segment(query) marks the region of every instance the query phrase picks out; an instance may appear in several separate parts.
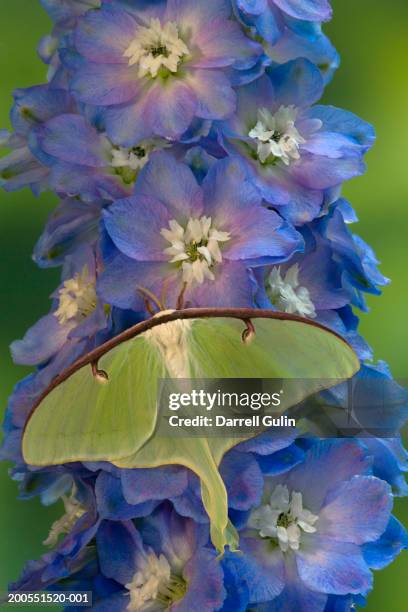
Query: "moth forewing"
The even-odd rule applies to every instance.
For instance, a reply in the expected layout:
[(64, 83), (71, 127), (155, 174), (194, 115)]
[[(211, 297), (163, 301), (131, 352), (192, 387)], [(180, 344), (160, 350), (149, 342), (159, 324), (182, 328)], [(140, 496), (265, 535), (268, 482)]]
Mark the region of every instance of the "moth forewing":
[(237, 547), (237, 536), (228, 521), (228, 505), (227, 494), (218, 467), (225, 453), (242, 440), (255, 435), (250, 431), (246, 437), (196, 438), (179, 438), (176, 444), (173, 438), (157, 437), (157, 389), (161, 378), (230, 378), (301, 379), (306, 382), (284, 400), (282, 409), (286, 409), (314, 392), (351, 377), (359, 369), (359, 361), (350, 346), (335, 333), (312, 321), (295, 316), (266, 310), (206, 308), (163, 312), (127, 330), (80, 359), (54, 380), (33, 408), (23, 435), (23, 457), (28, 464), (37, 466), (52, 465), (77, 461), (109, 461), (122, 468), (142, 468), (171, 464), (182, 465), (194, 471), (201, 480), (203, 501), (210, 519), (213, 543), (221, 552), (227, 544), (232, 548)]

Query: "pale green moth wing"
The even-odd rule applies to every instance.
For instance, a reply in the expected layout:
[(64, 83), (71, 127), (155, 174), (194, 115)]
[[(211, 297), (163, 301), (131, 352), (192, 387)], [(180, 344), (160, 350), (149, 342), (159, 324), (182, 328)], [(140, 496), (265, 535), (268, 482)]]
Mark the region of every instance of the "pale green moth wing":
[[(247, 344), (242, 341), (243, 322), (236, 319), (228, 318), (203, 318), (188, 322), (187, 341), (185, 345), (186, 355), (184, 362), (173, 358), (172, 365), (167, 363), (171, 376), (203, 378), (296, 378), (303, 379), (303, 384), (296, 386), (296, 392), (282, 397), (282, 410), (286, 409), (313, 393), (350, 377), (359, 369), (359, 362), (351, 348), (335, 334), (316, 326), (297, 320), (257, 319), (255, 313), (252, 318), (257, 332)], [(131, 456), (114, 461), (115, 465), (125, 468), (154, 467), (166, 464), (181, 464), (194, 471), (201, 480), (203, 502), (210, 518), (212, 542), (221, 552), (227, 544), (234, 550), (238, 543), (237, 534), (228, 520), (227, 492), (217, 468), (224, 454), (241, 440), (236, 438), (167, 438), (153, 435), (142, 448)]]
[(228, 518), (228, 503), (226, 489), (217, 468), (225, 452), (241, 440), (234, 438), (186, 438), (170, 439), (154, 435), (157, 416), (156, 396), (159, 379), (164, 377), (231, 378), (304, 378), (306, 382), (295, 396), (287, 398), (282, 408), (286, 408), (323, 387), (320, 379), (326, 380), (326, 387), (350, 376), (359, 368), (358, 360), (348, 345), (333, 333), (304, 321), (258, 318), (256, 310), (250, 312), (255, 321), (256, 333), (248, 344), (242, 341), (243, 322), (233, 318), (196, 318), (184, 321), (177, 313), (169, 313), (176, 319), (166, 323), (157, 319), (154, 326), (148, 322), (144, 332), (137, 326), (112, 348), (100, 349), (98, 368), (107, 372), (110, 380), (105, 384), (91, 372), (91, 356), (56, 380), (29, 418), (23, 438), (23, 455), (28, 464), (41, 466), (77, 461), (110, 461), (121, 467), (153, 467), (173, 463), (183, 465), (194, 471), (201, 480), (203, 502), (210, 518), (212, 542), (221, 552), (227, 544), (234, 550), (238, 544), (238, 537)]
[(119, 345), (104, 355), (99, 361), (98, 367), (108, 373), (109, 381), (104, 383), (101, 379), (95, 378), (90, 365), (81, 368), (52, 390), (36, 408), (28, 422), (23, 438), (22, 451), (27, 464), (37, 466), (52, 465), (77, 461), (111, 461), (132, 452), (151, 436), (156, 424), (156, 388), (155, 381), (165, 375), (163, 361), (157, 350), (142, 335)]
[[(192, 329), (192, 346), (191, 351), (192, 377), (201, 378), (262, 378), (266, 379), (281, 378), (284, 392), (281, 396), (280, 413), (300, 402), (308, 396), (335, 385), (353, 376), (358, 370), (360, 366), (359, 360), (348, 344), (326, 329), (308, 324), (303, 321), (262, 318), (258, 319), (254, 318), (255, 334), (248, 344), (243, 345), (241, 337), (242, 329), (242, 322), (236, 319), (216, 319), (211, 321), (211, 333), (209, 333), (206, 319), (198, 320)], [(209, 441), (214, 459), (219, 463), (226, 451), (226, 444), (231, 443), (228, 449), (237, 444), (236, 438), (219, 438), (211, 437)], [(296, 384), (289, 384), (286, 392), (285, 379), (296, 379)]]

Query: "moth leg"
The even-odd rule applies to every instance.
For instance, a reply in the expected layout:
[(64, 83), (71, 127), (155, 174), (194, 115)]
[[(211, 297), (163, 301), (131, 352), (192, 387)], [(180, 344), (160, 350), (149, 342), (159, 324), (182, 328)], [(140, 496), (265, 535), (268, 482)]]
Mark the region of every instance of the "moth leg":
[(147, 310), (153, 317), (154, 313), (153, 306), (156, 306), (158, 312), (163, 311), (164, 307), (156, 295), (146, 288), (138, 285), (137, 290), (142, 296)]
[(244, 322), (246, 326), (242, 333), (242, 341), (246, 344), (250, 342), (254, 336), (256, 332), (255, 327), (251, 319), (243, 319), (243, 323)]
[(98, 368), (98, 363), (99, 362), (95, 361), (91, 363), (92, 373), (95, 379), (102, 383), (105, 383), (109, 381), (109, 377), (106, 371), (102, 370)]

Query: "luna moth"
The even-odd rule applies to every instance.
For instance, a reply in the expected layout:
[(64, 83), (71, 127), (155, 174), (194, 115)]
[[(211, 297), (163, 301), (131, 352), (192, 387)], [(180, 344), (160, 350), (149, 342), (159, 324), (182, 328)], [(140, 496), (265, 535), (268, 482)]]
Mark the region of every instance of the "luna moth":
[(127, 330), (78, 360), (53, 381), (33, 408), (26, 424), (22, 445), (24, 459), (29, 465), (41, 466), (80, 461), (108, 461), (121, 468), (144, 468), (172, 464), (182, 465), (194, 471), (200, 479), (203, 503), (209, 516), (213, 544), (221, 553), (227, 544), (234, 551), (238, 544), (237, 534), (228, 520), (227, 492), (218, 469), (224, 454), (242, 440), (235, 437), (185, 437), (176, 439), (156, 436), (158, 380), (165, 378), (261, 378), (302, 379), (306, 381), (298, 393), (283, 400), (283, 410), (322, 389), (322, 379), (326, 388), (352, 376), (359, 369), (359, 361), (350, 346), (338, 335), (315, 322), (292, 315), (267, 310), (207, 308), (163, 311)]

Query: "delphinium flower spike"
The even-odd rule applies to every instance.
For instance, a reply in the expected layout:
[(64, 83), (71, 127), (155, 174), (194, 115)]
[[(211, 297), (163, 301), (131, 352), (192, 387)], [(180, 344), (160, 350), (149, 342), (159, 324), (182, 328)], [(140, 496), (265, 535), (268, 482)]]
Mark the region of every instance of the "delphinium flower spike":
[[(90, 590), (95, 611), (247, 612), (350, 610), (363, 604), (373, 585), (372, 571), (387, 566), (408, 543), (405, 529), (391, 514), (394, 497), (406, 494), (407, 455), (398, 433), (406, 418), (407, 398), (383, 362), (374, 363), (371, 349), (359, 332), (357, 310), (366, 311), (365, 293), (378, 295), (388, 280), (379, 271), (373, 250), (348, 227), (358, 218), (341, 193), (342, 183), (365, 172), (364, 155), (374, 143), (374, 128), (350, 112), (318, 103), (340, 59), (321, 27), (332, 15), (329, 0), (41, 0), (54, 25), (38, 47), (47, 68), (48, 82), (15, 91), (11, 119), (13, 132), (0, 131), (0, 141), (9, 151), (0, 161), (0, 185), (9, 191), (30, 187), (36, 195), (50, 189), (60, 199), (34, 249), (34, 261), (41, 267), (61, 267), (61, 281), (52, 294), (50, 310), (10, 347), (14, 361), (36, 369), (15, 387), (7, 407), (1, 456), (14, 464), (10, 475), (19, 482), (21, 498), (39, 496), (45, 505), (62, 500), (60, 517), (43, 539), (50, 548), (39, 561), (30, 561), (11, 590)], [(214, 526), (208, 510), (213, 499), (190, 464), (147, 466), (140, 458), (136, 467), (119, 467), (120, 461), (77, 461), (56, 465), (28, 466), (22, 453), (24, 433), (35, 406), (64, 371), (141, 322), (184, 307), (261, 309), (330, 329), (352, 347), (361, 365), (354, 381), (382, 385), (390, 409), (380, 426), (394, 436), (326, 440), (318, 429), (305, 438), (295, 429), (269, 430), (243, 442), (237, 438), (216, 461), (228, 523), (219, 538), (232, 544), (219, 556), (214, 546)], [(340, 385), (314, 396), (309, 402), (337, 413), (347, 410), (347, 386)], [(95, 358), (88, 369), (98, 385), (108, 382), (102, 364)], [(240, 327), (249, 347), (258, 334), (250, 316)], [(177, 338), (182, 338), (187, 325), (179, 325)]]

